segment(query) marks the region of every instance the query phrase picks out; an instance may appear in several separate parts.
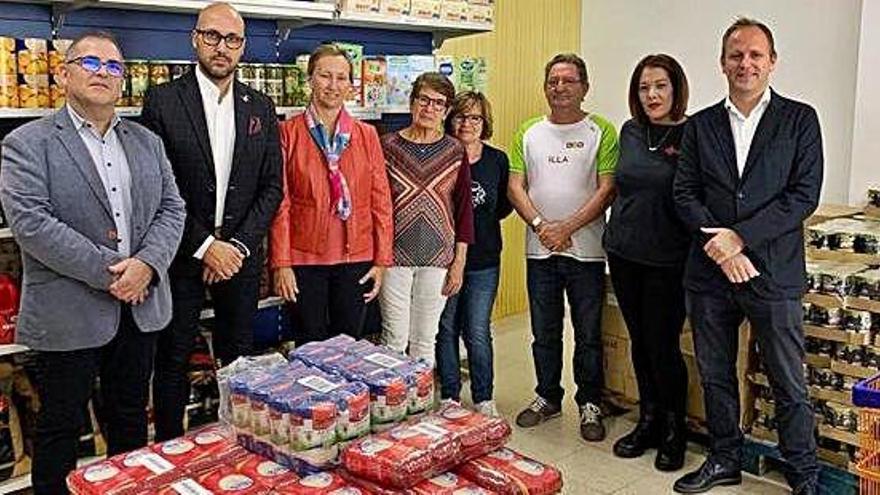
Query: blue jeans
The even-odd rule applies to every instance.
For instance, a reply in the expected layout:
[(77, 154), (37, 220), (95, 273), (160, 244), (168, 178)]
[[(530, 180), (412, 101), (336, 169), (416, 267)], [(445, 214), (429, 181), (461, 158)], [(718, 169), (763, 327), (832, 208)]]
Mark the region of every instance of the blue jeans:
[(495, 267), (465, 272), (463, 284), (459, 293), (447, 299), (446, 305), (441, 317), (436, 343), (436, 365), (441, 385), (441, 398), (460, 400), (461, 381), (459, 365), (460, 361), (459, 338), (463, 338), (467, 352), (471, 379), (472, 400), (475, 404), (492, 399), (494, 378), (492, 337), (490, 329), (490, 320), (499, 282), (499, 267)]
[(605, 287), (604, 276), (604, 262), (585, 262), (564, 256), (556, 255), (546, 259), (527, 259), (527, 282), (533, 340), (532, 348), (537, 380), (536, 393), (552, 404), (560, 406), (564, 395), (561, 380), (563, 347), (564, 295), (568, 297), (574, 336), (573, 369), (574, 381), (577, 386), (576, 403), (582, 406), (589, 402), (599, 405), (603, 383), (603, 351), (600, 322)]

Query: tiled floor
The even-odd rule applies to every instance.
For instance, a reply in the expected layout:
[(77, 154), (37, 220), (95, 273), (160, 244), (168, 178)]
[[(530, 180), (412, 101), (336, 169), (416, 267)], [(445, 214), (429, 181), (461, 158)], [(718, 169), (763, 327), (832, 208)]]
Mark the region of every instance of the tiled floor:
[[(562, 493), (576, 495), (607, 494), (659, 494), (672, 493), (671, 485), (678, 476), (699, 466), (703, 459), (700, 446), (692, 445), (687, 455), (685, 468), (681, 472), (666, 474), (653, 469), (653, 451), (638, 459), (626, 460), (615, 458), (611, 452), (613, 441), (632, 428), (632, 422), (624, 417), (605, 420), (609, 435), (604, 442), (593, 444), (584, 441), (578, 436), (577, 412), (573, 400), (567, 397), (563, 416), (530, 430), (522, 429), (515, 426), (511, 446), (520, 451), (559, 468), (563, 472), (565, 487)], [(530, 351), (531, 339), (527, 314), (511, 317), (495, 322), (495, 341), (496, 399), (499, 411), (513, 423), (516, 413), (533, 398), (534, 374)], [(784, 494), (789, 492), (779, 477), (772, 480), (745, 475), (742, 486), (714, 489), (712, 494)], [(570, 368), (571, 344), (566, 346), (566, 367), (564, 371), (564, 386), (569, 392), (574, 390)], [(570, 344), (570, 326), (566, 325), (566, 343)], [(463, 400), (467, 401), (467, 384), (465, 384)]]

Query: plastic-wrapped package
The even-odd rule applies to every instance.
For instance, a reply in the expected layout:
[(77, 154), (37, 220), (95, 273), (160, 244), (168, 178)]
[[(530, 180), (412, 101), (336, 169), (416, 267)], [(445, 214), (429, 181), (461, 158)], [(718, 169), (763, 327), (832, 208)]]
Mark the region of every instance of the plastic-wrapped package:
[(434, 414), (427, 415), (417, 420), (399, 425), (387, 431), (356, 441), (342, 451), (341, 460), (347, 471), (354, 475), (394, 489), (405, 489), (448, 470), (455, 465), (485, 454), (504, 445), (510, 434), (510, 428), (504, 419), (490, 418), (451, 404)]
[(850, 275), (847, 280), (848, 286), (848, 295), (871, 299), (880, 300), (880, 269), (871, 269)]
[(271, 492), (271, 488), (265, 485), (258, 480), (240, 472), (232, 466), (224, 466), (205, 472), (196, 478), (196, 482), (211, 493), (218, 494), (234, 493), (237, 495), (269, 495)]
[(297, 480), (299, 477), (287, 468), (256, 454), (252, 454), (235, 463), (235, 468), (238, 472), (271, 488), (279, 484)]
[(487, 455), (464, 464), (455, 470), (457, 474), (497, 493), (504, 495), (546, 495), (558, 493), (562, 489), (563, 483), (561, 473), (553, 467), (543, 464), (507, 448), (501, 448)]
[(230, 381), (231, 377), (240, 375), (247, 370), (263, 370), (277, 366), (286, 365), (285, 357), (277, 353), (259, 356), (239, 357), (233, 362), (217, 371), (217, 379), (219, 390), (220, 399), (218, 411), (218, 416), (221, 422), (227, 425), (234, 424), (233, 411), (232, 406), (235, 404), (231, 397), (232, 393)]
[(137, 492), (137, 483), (133, 478), (111, 461), (103, 461), (75, 471), (69, 474), (67, 478), (67, 485), (73, 495), (128, 495)]
[(334, 472), (322, 472), (304, 477), (300, 479), (279, 484), (273, 488), (273, 493), (280, 495), (370, 495), (367, 491), (351, 485)]
[(196, 473), (226, 462), (232, 462), (247, 455), (247, 451), (233, 442), (231, 433), (227, 429), (220, 427), (210, 427), (190, 433), (186, 436), (155, 444), (150, 448), (179, 469), (183, 469), (191, 473)]
[(358, 478), (344, 470), (340, 470), (336, 472), (348, 482), (363, 489), (372, 495), (492, 495), (496, 493), (451, 472), (443, 473), (419, 483), (408, 489), (403, 490), (384, 487), (374, 482)]
[(160, 486), (180, 476), (180, 468), (149, 448), (145, 447), (134, 451), (118, 455), (108, 460), (133, 479), (138, 486)]

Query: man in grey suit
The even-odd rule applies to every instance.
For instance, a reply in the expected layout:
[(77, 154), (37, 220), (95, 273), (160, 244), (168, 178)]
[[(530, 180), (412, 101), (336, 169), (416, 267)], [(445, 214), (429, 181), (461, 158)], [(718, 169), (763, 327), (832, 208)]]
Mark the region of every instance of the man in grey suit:
[(120, 93), (124, 68), (121, 51), (111, 34), (98, 32), (82, 35), (74, 41), (59, 72), (67, 93), (68, 105), (54, 114), (19, 127), (3, 139), (0, 172), (0, 200), (22, 253), (23, 271), (21, 307), (16, 340), (36, 351), (35, 379), (42, 406), (37, 419), (32, 478), (36, 495), (67, 493), (64, 477), (75, 466), (78, 435), (96, 375), (100, 377), (105, 428), (109, 456), (143, 446), (147, 439), (146, 405), (157, 331), (169, 324), (172, 304), (167, 271), (182, 236), (185, 211), (160, 139), (141, 125), (117, 118), (113, 106)]

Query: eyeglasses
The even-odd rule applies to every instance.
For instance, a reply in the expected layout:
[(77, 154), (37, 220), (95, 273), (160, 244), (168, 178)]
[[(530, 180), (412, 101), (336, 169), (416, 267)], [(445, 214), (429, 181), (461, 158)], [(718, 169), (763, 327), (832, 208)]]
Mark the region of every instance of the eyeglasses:
[(234, 33), (231, 33), (224, 35), (217, 31), (212, 29), (208, 30), (195, 29), (194, 31), (201, 36), (205, 43), (210, 46), (218, 46), (222, 40), (226, 45), (230, 49), (234, 50), (239, 48), (243, 45), (245, 38)]
[(106, 73), (113, 77), (120, 78), (124, 76), (125, 68), (124, 63), (117, 60), (112, 60), (102, 61), (99, 57), (90, 55), (85, 55), (68, 60), (64, 63), (71, 64), (77, 64), (85, 70), (96, 75), (100, 71), (102, 67), (106, 67)]
[(580, 79), (549, 79), (545, 82), (547, 86), (553, 88), (561, 86), (568, 86), (577, 84), (582, 82)]
[(436, 108), (443, 109), (447, 108), (447, 102), (445, 98), (441, 98), (435, 99), (424, 95), (420, 95), (415, 99), (419, 106), (423, 107), (427, 107), (432, 106)]
[(453, 119), (456, 123), (461, 124), (465, 122), (465, 121), (472, 125), (482, 124), (484, 121), (484, 117), (480, 115), (472, 114), (468, 115), (462, 114), (457, 114)]

